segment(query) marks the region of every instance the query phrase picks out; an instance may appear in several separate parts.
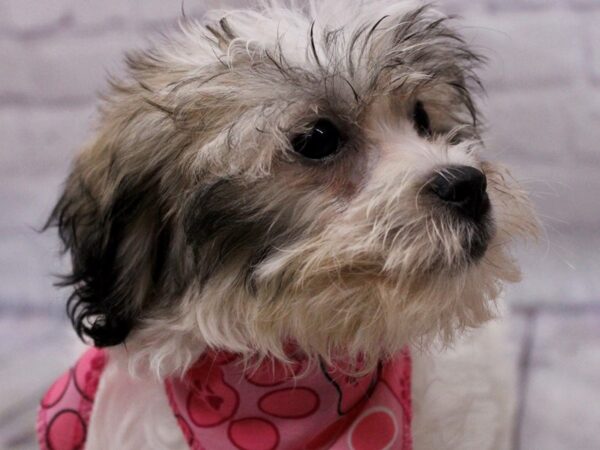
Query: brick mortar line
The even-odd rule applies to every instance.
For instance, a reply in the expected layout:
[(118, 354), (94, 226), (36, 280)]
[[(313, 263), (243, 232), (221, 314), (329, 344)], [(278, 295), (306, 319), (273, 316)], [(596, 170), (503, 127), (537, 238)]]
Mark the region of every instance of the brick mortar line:
[(82, 97), (60, 97), (53, 99), (47, 99), (41, 100), (35, 97), (31, 97), (27, 95), (0, 93), (0, 109), (7, 109), (12, 107), (29, 108), (42, 108), (65, 107), (88, 107), (97, 103), (97, 94), (90, 93), (90, 96)]
[(19, 29), (9, 26), (5, 29), (0, 31), (0, 38), (27, 42), (57, 37), (71, 37), (75, 38), (100, 36), (109, 32), (120, 31), (129, 31), (134, 30), (138, 27), (135, 21), (127, 18), (107, 20), (101, 23), (84, 26), (76, 21), (72, 14), (67, 14), (52, 22), (38, 26), (31, 27), (30, 29)]
[(38, 26), (35, 26), (27, 30), (21, 30), (13, 28), (9, 25), (4, 29), (0, 31), (0, 38), (4, 38), (8, 37), (17, 40), (21, 40), (44, 39), (63, 30), (68, 29), (73, 25), (74, 20), (71, 14), (65, 14), (55, 20)]
[[(492, 104), (494, 99), (498, 97), (503, 97), (512, 94), (522, 96), (538, 96), (544, 94), (560, 93), (566, 96), (566, 90), (580, 91), (585, 88), (593, 84), (587, 73), (583, 70), (574, 78), (568, 78), (568, 83), (561, 81), (548, 81), (543, 83), (537, 82), (534, 77), (530, 77), (525, 80), (532, 85), (524, 85), (512, 83), (506, 83), (502, 85), (495, 85), (491, 83), (485, 83), (485, 90), (478, 100), (482, 104)], [(586, 65), (590, 61), (585, 61)]]
[(22, 431), (14, 437), (12, 437), (6, 441), (6, 445), (10, 448), (13, 447), (18, 448), (18, 447), (28, 443), (33, 442), (37, 444), (36, 436), (34, 430), (29, 431)]
[(526, 315), (527, 324), (518, 362), (518, 369), (519, 371), (517, 385), (517, 406), (513, 424), (512, 446), (513, 450), (521, 450), (522, 439), (524, 428), (523, 424), (526, 410), (529, 385), (531, 362), (531, 356), (535, 342), (535, 328), (537, 324), (537, 311), (529, 311)]
[(568, 77), (564, 80), (548, 81), (540, 82), (533, 77), (528, 77), (525, 84), (517, 84), (510, 82), (502, 82), (502, 85), (495, 85), (486, 82), (485, 95), (483, 102), (492, 104), (493, 97), (498, 96), (504, 96), (508, 94), (532, 96), (536, 96), (541, 94), (548, 93), (546, 91), (557, 93), (564, 93), (570, 90), (576, 91), (582, 87), (586, 87), (593, 86), (593, 80), (590, 78), (585, 70), (577, 71), (575, 78)]
[[(41, 41), (49, 38), (64, 37), (76, 39), (92, 37), (100, 37), (109, 33), (118, 32), (131, 32), (150, 37), (154, 34), (158, 35), (161, 31), (176, 28), (177, 24), (181, 17), (160, 19), (137, 22), (129, 17), (118, 19), (107, 20), (102, 23), (85, 26), (78, 23), (72, 17), (68, 16), (49, 24), (28, 30), (20, 30), (12, 28), (0, 30), (0, 39), (7, 39), (24, 42)], [(201, 15), (192, 15), (187, 18), (201, 20)]]
[(514, 314), (518, 314), (527, 316), (529, 314), (546, 314), (566, 316), (574, 317), (575, 316), (591, 314), (600, 314), (600, 303), (590, 302), (586, 302), (578, 304), (568, 304), (564, 303), (550, 304), (544, 304), (543, 301), (537, 301), (540, 303), (536, 305), (510, 305), (510, 312)]
[(39, 304), (16, 304), (3, 302), (0, 305), (0, 315), (5, 317), (9, 315), (13, 317), (19, 317), (23, 318), (32, 317), (42, 317), (59, 321), (66, 321), (66, 316), (64, 312), (64, 306), (66, 299), (63, 302), (61, 299), (53, 298), (57, 300), (54, 304), (49, 300), (45, 305)]
[[(569, 3), (560, 3), (539, 5), (533, 4), (525, 5), (507, 2), (504, 6), (499, 6), (489, 3), (484, 11), (490, 16), (504, 18), (503, 16), (515, 15), (521, 13), (537, 14), (541, 15), (547, 12), (559, 12), (574, 13), (578, 16), (585, 15), (600, 9), (600, 5), (596, 4), (586, 5), (580, 5)], [(466, 8), (464, 11), (476, 13), (479, 12), (476, 8)]]

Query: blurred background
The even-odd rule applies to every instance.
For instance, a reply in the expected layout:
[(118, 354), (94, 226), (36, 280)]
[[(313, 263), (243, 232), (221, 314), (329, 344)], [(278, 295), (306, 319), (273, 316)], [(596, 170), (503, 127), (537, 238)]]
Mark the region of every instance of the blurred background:
[[(547, 231), (538, 245), (519, 249), (525, 281), (507, 290), (515, 361), (520, 373), (520, 400), (514, 444), (515, 449), (600, 449), (600, 209), (600, 0), (437, 0), (441, 9), (461, 15), (464, 32), (476, 48), (490, 57), (489, 66), (481, 72), (488, 92), (482, 103), (489, 125), (487, 136), (490, 157), (507, 162), (531, 192)], [(181, 0), (1, 0), (0, 7), (0, 449), (35, 449), (33, 431), (35, 411), (41, 394), (55, 376), (72, 362), (70, 329), (63, 317), (65, 293), (54, 288), (52, 274), (64, 270), (65, 262), (60, 260), (55, 232), (37, 233), (53, 206), (72, 157), (91, 130), (98, 92), (103, 90), (107, 73), (120, 73), (122, 50), (145, 45), (145, 38), (173, 26), (181, 12)], [(210, 4), (197, 0), (185, 0), (186, 15), (199, 17)]]

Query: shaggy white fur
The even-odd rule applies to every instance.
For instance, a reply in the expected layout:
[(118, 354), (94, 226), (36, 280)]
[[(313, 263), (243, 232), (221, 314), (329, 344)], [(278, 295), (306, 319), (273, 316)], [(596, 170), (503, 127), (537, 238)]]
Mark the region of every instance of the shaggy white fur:
[(426, 354), (415, 352), (413, 367), (413, 389), (414, 417), (413, 428), (415, 449), (506, 450), (511, 449), (516, 408), (517, 376), (517, 350), (507, 339), (508, 334), (505, 323), (499, 320), (494, 320), (463, 337), (451, 348)]

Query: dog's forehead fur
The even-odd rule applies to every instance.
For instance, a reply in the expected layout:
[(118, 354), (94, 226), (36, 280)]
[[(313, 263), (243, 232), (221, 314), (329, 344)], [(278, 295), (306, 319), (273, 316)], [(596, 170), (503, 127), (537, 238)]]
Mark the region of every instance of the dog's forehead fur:
[[(205, 26), (190, 22), (184, 23), (181, 33), (150, 51), (130, 55), (129, 61), (134, 80), (132, 85), (123, 88), (145, 96), (149, 102), (170, 116), (180, 129), (201, 131), (203, 141), (213, 137), (216, 146), (240, 146), (256, 165), (269, 164), (273, 155), (265, 152), (261, 155), (250, 154), (248, 140), (259, 142), (263, 139), (276, 139), (286, 143), (290, 134), (301, 130), (321, 115), (333, 116), (348, 128), (360, 124), (365, 112), (376, 99), (394, 96), (399, 104), (410, 105), (418, 95), (427, 100), (430, 112), (448, 130), (459, 125), (476, 125), (477, 114), (469, 89), (478, 83), (473, 71), (480, 60), (446, 22), (446, 18), (427, 7), (412, 8), (405, 1), (389, 6), (387, 2), (377, 1), (354, 5), (351, 18), (344, 22), (344, 13), (334, 14), (333, 2), (310, 5), (313, 14), (294, 12), (282, 7), (272, 7), (261, 13), (248, 11), (213, 13), (214, 20)], [(223, 153), (206, 151), (202, 154), (209, 159)], [(236, 170), (229, 157), (225, 163), (229, 170)]]
[[(515, 236), (531, 232), (536, 227), (526, 196), (501, 166), (481, 161), (477, 111), (470, 92), (479, 86), (474, 70), (482, 58), (472, 53), (444, 16), (429, 7), (385, 0), (361, 2), (309, 2), (299, 9), (273, 1), (254, 11), (211, 12), (203, 25), (186, 19), (180, 30), (147, 50), (128, 55), (129, 75), (115, 82), (103, 106), (98, 133), (80, 155), (52, 217), (73, 260), (73, 272), (64, 282), (75, 287), (68, 309), (78, 332), (94, 339), (97, 345), (115, 345), (127, 340), (131, 363), (143, 362), (162, 375), (186, 367), (208, 346), (254, 355), (284, 357), (284, 344), (293, 340), (311, 357), (329, 359), (340, 353), (365, 359), (366, 369), (410, 342), (441, 335), (449, 341), (456, 331), (488, 320), (503, 282), (517, 279), (517, 270), (505, 246)], [(478, 239), (477, 229), (439, 210), (421, 191), (430, 174), (451, 163), (478, 167), (487, 174), (493, 211), (489, 251), (478, 264), (469, 264), (464, 251)], [(293, 151), (292, 137), (307, 132), (320, 117), (332, 121), (343, 136), (343, 148), (333, 160), (309, 164)], [(419, 136), (411, 115), (417, 101), (423, 104), (431, 120), (433, 136)]]

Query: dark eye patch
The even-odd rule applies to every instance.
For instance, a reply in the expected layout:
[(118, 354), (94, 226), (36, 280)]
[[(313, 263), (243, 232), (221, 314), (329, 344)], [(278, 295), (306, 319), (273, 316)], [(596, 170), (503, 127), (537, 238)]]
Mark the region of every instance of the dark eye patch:
[(315, 122), (312, 128), (308, 133), (299, 135), (293, 138), (291, 142), (295, 152), (306, 158), (313, 160), (320, 160), (325, 159), (337, 153), (341, 147), (342, 141), (341, 134), (337, 126), (327, 119), (320, 119)]
[(418, 100), (415, 104), (412, 115), (412, 118), (416, 129), (420, 136), (425, 137), (430, 137), (432, 134), (431, 124), (429, 116), (422, 102)]

